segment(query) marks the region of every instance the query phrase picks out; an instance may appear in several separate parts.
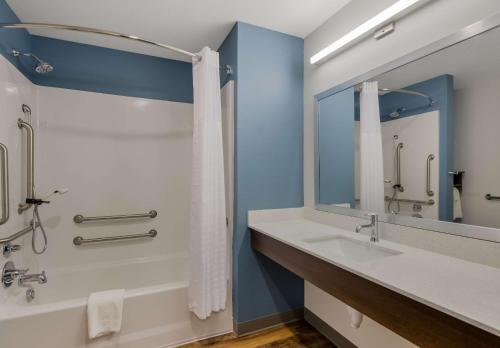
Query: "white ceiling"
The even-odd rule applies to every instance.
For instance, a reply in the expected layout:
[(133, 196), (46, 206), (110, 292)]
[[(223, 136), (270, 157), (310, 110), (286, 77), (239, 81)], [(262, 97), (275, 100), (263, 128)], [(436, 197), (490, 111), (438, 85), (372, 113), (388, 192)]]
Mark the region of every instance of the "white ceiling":
[(492, 30), (414, 62), (377, 77), (372, 80), (379, 80), (379, 86), (389, 88), (401, 88), (422, 81), (444, 74), (449, 74), (454, 76), (454, 89), (468, 88), (468, 86), (484, 80), (492, 80), (500, 78), (500, 28)]
[[(39, 22), (64, 24), (93, 27), (139, 36), (149, 40), (160, 42), (193, 52), (198, 52), (205, 45), (217, 50), (236, 21), (240, 21), (304, 38), (349, 2), (351, 0), (6, 0), (22, 22)], [(189, 60), (188, 58), (157, 48), (117, 38), (110, 38), (98, 35), (52, 30), (29, 30), (33, 34), (135, 52), (175, 59)]]

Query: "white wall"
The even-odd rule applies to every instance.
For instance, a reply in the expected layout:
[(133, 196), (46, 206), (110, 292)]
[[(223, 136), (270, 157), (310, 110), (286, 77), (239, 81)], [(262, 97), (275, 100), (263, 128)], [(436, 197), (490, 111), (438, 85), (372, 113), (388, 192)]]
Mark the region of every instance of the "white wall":
[[(427, 201), (431, 198), (436, 202), (431, 206), (423, 205), (420, 214), (427, 218), (438, 219), (439, 197), (439, 111), (434, 111), (409, 117), (405, 117), (382, 123), (382, 133), (384, 164), (384, 179), (391, 179), (391, 184), (385, 184), (385, 194), (389, 196), (393, 194), (392, 186), (395, 182), (394, 167), (394, 143), (393, 136), (398, 135), (397, 145), (401, 141), (405, 146), (401, 149), (401, 182), (404, 188), (404, 192), (399, 192), (397, 197), (402, 199), (421, 200)], [(427, 160), (428, 154), (434, 154), (434, 159), (431, 163), (431, 188), (434, 192), (434, 196), (428, 197), (426, 190), (426, 180)], [(413, 214), (413, 203), (401, 203), (401, 214), (409, 216)]]
[[(31, 218), (31, 210), (21, 216), (17, 215), (17, 204), (25, 198), (25, 181), (24, 160), (20, 150), (25, 148), (21, 132), (16, 125), (17, 118), (23, 118), (21, 103), (29, 104), (33, 112), (32, 116), (36, 139), (35, 170), (36, 193), (41, 197), (57, 188), (67, 187), (70, 191), (65, 195), (51, 197), (51, 204), (40, 206), (40, 212), (47, 232), (48, 248), (43, 255), (35, 257), (31, 249), (31, 233), (19, 241), (24, 249), (10, 257), (21, 268), (30, 267), (30, 272), (149, 256), (183, 254), (188, 254), (192, 125), (192, 104), (128, 97), (31, 85), (4, 57), (0, 57), (0, 141), (6, 144), (10, 151), (10, 221), (0, 227), (0, 237), (12, 234), (28, 224)], [(155, 239), (99, 245), (73, 246), (72, 239), (78, 235), (88, 238), (123, 234), (144, 233), (153, 228), (159, 232)], [(158, 218), (136, 221), (77, 224), (73, 223), (73, 215), (80, 214), (91, 216), (147, 212), (154, 209), (158, 211)]]
[[(379, 41), (368, 38), (321, 65), (313, 66), (309, 64), (309, 58), (320, 50), (374, 15), (395, 2), (395, 0), (352, 0), (348, 5), (322, 25), (305, 39), (304, 102), (304, 190), (305, 206), (314, 207), (314, 106), (313, 99), (314, 95), (404, 55), (453, 33), (460, 29), (500, 10), (500, 2), (496, 0), (434, 0), (396, 23), (396, 32)], [(345, 307), (334, 306), (336, 300), (330, 296), (308, 290), (310, 286), (306, 285), (306, 306), (335, 328), (361, 347), (388, 347), (389, 342), (396, 342), (393, 333), (376, 323), (367, 330), (362, 328), (359, 332), (343, 331), (333, 312), (337, 310), (345, 311)], [(330, 312), (319, 312), (307, 304), (313, 299), (323, 307), (332, 306)], [(430, 232), (425, 236), (419, 236), (423, 243), (432, 244), (435, 235), (439, 234)], [(480, 253), (482, 248), (474, 250)], [(399, 346), (406, 346), (402, 342)]]
[[(40, 257), (40, 262), (47, 268), (60, 266), (63, 259), (66, 266), (78, 264), (166, 254), (187, 253), (188, 249), (192, 123), (192, 104), (135, 98), (47, 87), (37, 87), (39, 124), (37, 135), (39, 136), (36, 169), (37, 190), (41, 195), (59, 187), (67, 187), (71, 190), (65, 196), (53, 197), (51, 204), (40, 209), (47, 221), (49, 240), (49, 250)], [(72, 242), (73, 236), (80, 235), (86, 238), (125, 234), (144, 233), (153, 227), (159, 231), (156, 239), (103, 245), (75, 247)], [(156, 219), (102, 223), (90, 223), (76, 224), (71, 220), (75, 214), (90, 216), (148, 212), (153, 209), (159, 211)]]
[(498, 149), (500, 149), (500, 138), (498, 132), (500, 128), (500, 118), (498, 114), (500, 107), (500, 101), (497, 94), (500, 89), (500, 80), (495, 80), (476, 82), (456, 91), (454, 97), (455, 102), (454, 109), (455, 116), (454, 125), (454, 161), (456, 170), (465, 170), (466, 172), (463, 177), (462, 200), (463, 222), (469, 224), (500, 228), (500, 201), (489, 201), (484, 198), (485, 194), (500, 195), (500, 163), (498, 159)]
[[(439, 195), (439, 117), (438, 110), (427, 113), (405, 117), (381, 123), (384, 170), (384, 184), (385, 196), (391, 197), (393, 193), (393, 186), (396, 182), (394, 166), (395, 166), (395, 146), (401, 142), (405, 145), (401, 151), (401, 182), (404, 188), (404, 192), (398, 192), (397, 199), (427, 200), (431, 198), (435, 201), (435, 205), (423, 205), (419, 214), (426, 218), (438, 219)], [(360, 121), (355, 121), (355, 191), (356, 199), (360, 198)], [(426, 180), (427, 158), (428, 154), (434, 154), (434, 159), (431, 163), (431, 188), (434, 192), (434, 196), (428, 197), (426, 190)], [(407, 216), (413, 216), (413, 203), (400, 202), (400, 214)], [(392, 203), (391, 210), (397, 209), (396, 203)], [(388, 202), (385, 202), (386, 212), (391, 213), (388, 209)], [(398, 140), (394, 140), (394, 135), (398, 135)], [(422, 141), (425, 137), (426, 141)]]
[[(25, 195), (25, 167), (21, 165), (20, 158), (24, 155), (22, 151), (25, 147), (21, 132), (17, 125), (17, 119), (25, 117), (20, 107), (24, 103), (33, 105), (36, 101), (36, 94), (35, 87), (12, 65), (1, 56), (0, 57), (0, 142), (6, 145), (9, 151), (10, 203), (10, 218), (5, 224), (0, 226), (0, 236), (4, 237), (18, 231), (28, 224), (29, 220), (27, 216), (22, 216), (17, 214), (17, 206)], [(32, 267), (33, 263), (31, 260), (31, 249), (25, 248), (9, 258), (18, 264), (26, 263), (24, 267)], [(0, 285), (0, 304), (6, 300), (13, 287), (10, 289), (5, 289)], [(0, 265), (3, 266), (5, 259), (0, 252)], [(24, 243), (27, 246), (31, 244)]]

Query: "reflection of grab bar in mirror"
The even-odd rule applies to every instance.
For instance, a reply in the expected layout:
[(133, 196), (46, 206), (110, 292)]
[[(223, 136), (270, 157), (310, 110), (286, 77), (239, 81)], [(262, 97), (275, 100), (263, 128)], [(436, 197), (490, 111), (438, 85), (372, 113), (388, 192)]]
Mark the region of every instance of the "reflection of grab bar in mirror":
[[(425, 205), (434, 205), (435, 203), (436, 202), (432, 199), (426, 200), (419, 200), (409, 199), (395, 198), (394, 201), (398, 201), (404, 203), (413, 203)], [(387, 196), (385, 196), (385, 201), (390, 201), (391, 199), (391, 197)]]
[(397, 145), (396, 160), (396, 164), (395, 162), (396, 168), (396, 183), (393, 188), (396, 188), (401, 192), (405, 191), (404, 190), (403, 186), (401, 184), (401, 150), (404, 146), (402, 142), (401, 142)]
[(431, 189), (431, 161), (434, 160), (435, 156), (433, 154), (429, 154), (427, 158), (427, 166), (426, 185), (426, 191), (428, 196), (433, 196), (434, 194), (434, 193)]
[(0, 220), (0, 225), (1, 225), (7, 222), (9, 218), (9, 184), (8, 161), (8, 152), (7, 148), (4, 144), (0, 143), (1, 159), (1, 186), (2, 194), (1, 198), (2, 202), (1, 204), (2, 208), (2, 214)]

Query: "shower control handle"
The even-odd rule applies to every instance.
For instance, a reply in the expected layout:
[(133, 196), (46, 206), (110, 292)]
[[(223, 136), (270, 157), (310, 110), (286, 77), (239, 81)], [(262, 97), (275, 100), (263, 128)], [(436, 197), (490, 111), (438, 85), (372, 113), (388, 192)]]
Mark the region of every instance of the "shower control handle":
[(5, 288), (6, 287), (10, 287), (16, 278), (24, 275), (30, 270), (28, 269), (17, 269), (16, 270), (15, 265), (12, 261), (7, 261), (3, 268), (1, 280)]
[(14, 252), (21, 250), (21, 245), (16, 244), (12, 244), (9, 242), (8, 242), (4, 244), (2, 248), (2, 252), (3, 256), (7, 258)]

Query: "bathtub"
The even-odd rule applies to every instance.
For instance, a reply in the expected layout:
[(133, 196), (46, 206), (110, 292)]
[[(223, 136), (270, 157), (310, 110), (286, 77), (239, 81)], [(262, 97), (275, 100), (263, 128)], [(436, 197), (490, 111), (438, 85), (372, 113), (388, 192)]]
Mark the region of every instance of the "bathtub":
[[(41, 285), (35, 285), (36, 298), (28, 304), (25, 298), (25, 289), (17, 287), (17, 283), (8, 289), (8, 295), (0, 305), (0, 347), (19, 348), (35, 347), (40, 348), (106, 347), (139, 348), (173, 347), (178, 345), (232, 331), (231, 299), (226, 310), (215, 314), (205, 321), (199, 320), (187, 310), (187, 275), (188, 259), (186, 255), (175, 255), (144, 258), (105, 264), (93, 264), (71, 268), (60, 268), (47, 271), (48, 283)], [(118, 288), (126, 289), (121, 333), (89, 341), (87, 334), (86, 304), (89, 293)]]

